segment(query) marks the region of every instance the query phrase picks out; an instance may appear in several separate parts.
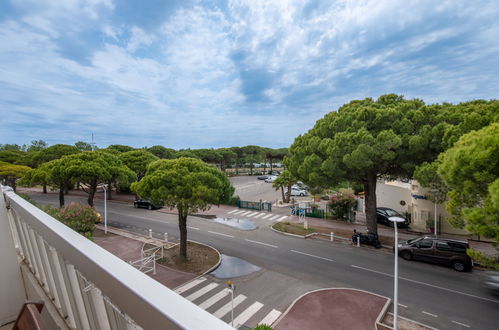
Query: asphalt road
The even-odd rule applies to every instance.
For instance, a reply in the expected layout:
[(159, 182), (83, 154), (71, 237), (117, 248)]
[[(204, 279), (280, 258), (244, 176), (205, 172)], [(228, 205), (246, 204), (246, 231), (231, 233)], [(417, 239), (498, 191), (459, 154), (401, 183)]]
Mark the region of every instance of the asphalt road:
[[(314, 240), (305, 240), (278, 234), (269, 229), (270, 221), (255, 219), (258, 229), (249, 231), (243, 231), (195, 217), (188, 217), (188, 239), (212, 245), (227, 255), (239, 257), (280, 276), (280, 283), (276, 284), (262, 276), (247, 284), (246, 290), (256, 295), (266, 292), (266, 303), (274, 304), (283, 311), (300, 293), (314, 288), (337, 287), (350, 287), (365, 290), (389, 297), (393, 296), (393, 254), (365, 248), (358, 248), (345, 244)], [(410, 262), (399, 259), (399, 315), (442, 329), (496, 329), (499, 322), (499, 300), (480, 287), (481, 272), (476, 270), (471, 273), (459, 273), (448, 268), (417, 262)], [(145, 234), (151, 228), (159, 238), (166, 231), (172, 239), (178, 238), (177, 216), (161, 212), (134, 208), (130, 204), (108, 202), (108, 222), (112, 225)], [(44, 195), (35, 193), (34, 199), (42, 203), (57, 201), (57, 194)], [(103, 210), (102, 201), (96, 201), (96, 209)], [(282, 286), (282, 281), (289, 281), (289, 290)], [(83, 198), (71, 197), (67, 200), (76, 199), (83, 201)], [(218, 213), (216, 207), (212, 213)]]

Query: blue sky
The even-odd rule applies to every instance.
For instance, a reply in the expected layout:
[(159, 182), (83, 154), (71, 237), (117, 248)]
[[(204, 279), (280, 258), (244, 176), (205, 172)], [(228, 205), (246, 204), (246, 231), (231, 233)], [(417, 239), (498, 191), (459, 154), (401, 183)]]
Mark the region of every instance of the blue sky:
[(251, 144), (272, 147), (288, 147), (296, 136), (309, 130), (317, 120), (350, 100), (396, 93), (434, 103), (499, 98), (499, 0), (403, 1), (399, 0), (305, 1), (236, 0), (232, 1), (146, 0), (8, 0), (0, 2), (0, 143), (28, 143), (41, 138), (50, 144), (89, 141), (93, 132), (97, 145), (124, 144), (139, 147), (159, 144), (176, 149), (239, 146)]

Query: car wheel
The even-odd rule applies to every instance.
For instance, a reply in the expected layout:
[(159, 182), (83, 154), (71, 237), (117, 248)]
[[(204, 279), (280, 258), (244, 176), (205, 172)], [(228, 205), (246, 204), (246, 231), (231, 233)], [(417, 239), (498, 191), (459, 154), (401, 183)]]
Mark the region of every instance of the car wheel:
[(404, 260), (408, 260), (408, 261), (412, 260), (412, 254), (408, 251), (402, 251), (400, 254), (400, 255)]
[(149, 205), (148, 208), (148, 210), (152, 210), (152, 205)]
[(465, 269), (466, 268), (464, 263), (461, 261), (453, 261), (452, 264), (452, 268), (457, 271), (459, 272), (463, 272)]
[(302, 193), (300, 193), (300, 196), (303, 197), (305, 195)]

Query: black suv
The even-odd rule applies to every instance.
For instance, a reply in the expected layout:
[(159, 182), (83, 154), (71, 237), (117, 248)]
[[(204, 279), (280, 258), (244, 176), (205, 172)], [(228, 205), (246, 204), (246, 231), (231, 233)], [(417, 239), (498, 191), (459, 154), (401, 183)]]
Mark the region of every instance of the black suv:
[[(390, 208), (384, 207), (378, 207), (377, 209), (376, 207), (377, 218), (377, 222), (388, 226), (392, 226), (393, 227), (395, 222), (397, 223), (397, 227), (400, 228), (408, 228), (410, 224), (410, 221), (399, 213), (394, 210)], [(396, 221), (391, 221), (390, 219), (394, 220)]]
[(454, 270), (462, 272), (471, 270), (473, 265), (471, 258), (466, 253), (466, 251), (469, 247), (469, 243), (465, 241), (443, 238), (432, 236), (426, 236), (413, 239), (403, 242), (399, 242), (398, 246), (399, 256), (406, 260), (420, 260), (452, 267)]
[(140, 199), (134, 201), (134, 207), (137, 208), (146, 208), (150, 210), (157, 209), (161, 208), (163, 206), (154, 205), (148, 200), (144, 200)]

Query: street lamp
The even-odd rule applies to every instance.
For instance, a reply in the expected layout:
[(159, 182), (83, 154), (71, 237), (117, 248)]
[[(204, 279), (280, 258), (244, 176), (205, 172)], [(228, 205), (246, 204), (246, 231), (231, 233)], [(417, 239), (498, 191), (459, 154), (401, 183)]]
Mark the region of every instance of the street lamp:
[(395, 235), (394, 250), (394, 306), (394, 313), (393, 330), (397, 330), (398, 322), (398, 223), (406, 220), (399, 217), (390, 217), (389, 220), (393, 222)]

